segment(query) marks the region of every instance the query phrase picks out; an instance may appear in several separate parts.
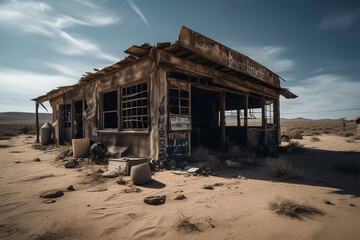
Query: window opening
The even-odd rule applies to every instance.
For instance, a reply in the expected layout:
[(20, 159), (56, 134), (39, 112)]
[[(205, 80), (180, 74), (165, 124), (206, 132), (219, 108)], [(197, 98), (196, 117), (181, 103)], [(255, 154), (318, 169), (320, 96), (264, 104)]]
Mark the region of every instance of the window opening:
[(118, 126), (118, 108), (117, 99), (118, 95), (117, 91), (110, 91), (112, 92), (104, 93), (103, 96), (103, 106), (102, 110), (103, 126), (104, 129), (108, 129), (117, 128)]
[(70, 128), (71, 126), (71, 104), (67, 104), (63, 106), (63, 124), (64, 128)]
[(135, 130), (148, 129), (148, 88), (147, 83), (142, 83), (137, 85), (122, 88), (121, 102), (122, 106), (121, 113), (121, 123), (122, 121), (121, 129), (131, 130)]

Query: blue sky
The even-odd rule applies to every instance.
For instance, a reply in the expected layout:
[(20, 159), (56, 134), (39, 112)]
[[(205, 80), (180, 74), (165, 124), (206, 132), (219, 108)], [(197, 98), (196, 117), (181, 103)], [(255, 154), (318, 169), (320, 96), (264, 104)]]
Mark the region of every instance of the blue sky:
[(323, 118), (336, 118), (360, 115), (360, 110), (316, 113), (302, 113), (355, 108), (360, 108), (360, 1), (341, 0), (337, 1), (297, 1), (293, 0), (271, 1), (240, 1), (150, 0), (111, 0), (87, 1), (83, 0), (15, 1), (0, 1), (0, 112), (13, 111), (34, 112), (34, 103), (29, 100), (57, 87), (76, 83), (84, 72), (91, 72), (93, 68), (101, 68), (125, 57), (123, 51), (134, 44), (138, 45), (147, 42), (153, 45), (157, 42), (176, 41), (181, 27), (184, 25), (248, 56), (259, 62), (278, 74), (286, 80), (282, 85), (298, 95), (299, 99), (291, 100), (281, 99), (281, 107), (282, 117), (288, 118), (301, 117), (318, 119)]

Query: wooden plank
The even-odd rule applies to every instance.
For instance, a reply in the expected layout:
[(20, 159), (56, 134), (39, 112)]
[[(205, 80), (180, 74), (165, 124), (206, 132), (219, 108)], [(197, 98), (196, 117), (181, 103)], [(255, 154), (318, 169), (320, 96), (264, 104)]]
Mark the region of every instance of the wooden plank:
[(223, 90), (221, 93), (220, 91), (220, 141), (221, 149), (223, 150), (225, 149), (226, 141), (226, 118), (225, 113), (226, 105), (225, 107), (226, 101), (226, 94)]
[(222, 80), (224, 85), (225, 84), (230, 87), (233, 87), (240, 90), (244, 92), (253, 92), (263, 96), (266, 96), (272, 98), (277, 98), (278, 94), (278, 88), (274, 89), (251, 82), (245, 80), (234, 76), (229, 74), (224, 73), (215, 69), (183, 59), (179, 58), (168, 52), (159, 49), (157, 52), (157, 58), (161, 62), (167, 63), (185, 71), (212, 78), (218, 78)]
[(36, 105), (36, 143), (39, 143), (39, 117), (38, 110), (39, 104), (37, 101), (35, 105)]
[(149, 53), (149, 50), (147, 50), (135, 45), (134, 45), (123, 52), (125, 52), (125, 53), (133, 55), (139, 57), (141, 57)]

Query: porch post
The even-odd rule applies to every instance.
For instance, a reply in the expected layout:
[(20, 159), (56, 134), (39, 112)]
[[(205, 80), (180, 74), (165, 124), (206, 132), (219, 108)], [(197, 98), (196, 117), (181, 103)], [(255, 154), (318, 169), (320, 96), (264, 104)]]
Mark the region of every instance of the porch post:
[(265, 105), (266, 107), (266, 102), (265, 98), (263, 98), (262, 105), (262, 120), (263, 136), (263, 144), (266, 145), (267, 145), (267, 133), (266, 124), (267, 126), (266, 117), (266, 112), (265, 112), (266, 110)]
[(239, 129), (241, 125), (240, 120), (240, 110), (239, 109), (235, 110), (237, 111), (237, 125)]
[(38, 110), (39, 104), (36, 100), (36, 143), (39, 143), (39, 123)]
[(225, 141), (226, 135), (226, 120), (225, 111), (226, 105), (225, 107), (226, 101), (226, 94), (223, 90), (221, 93), (220, 91), (220, 141), (221, 149), (223, 150), (225, 149), (226, 139)]
[(249, 96), (248, 94), (244, 96), (244, 106), (245, 104), (244, 109), (244, 127), (245, 131), (246, 143), (247, 147), (249, 145), (248, 136), (248, 100)]

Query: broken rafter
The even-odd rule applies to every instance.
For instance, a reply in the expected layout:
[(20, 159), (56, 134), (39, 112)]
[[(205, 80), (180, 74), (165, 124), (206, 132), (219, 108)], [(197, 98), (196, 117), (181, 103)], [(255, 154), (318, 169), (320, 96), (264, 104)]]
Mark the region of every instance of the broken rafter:
[(139, 57), (141, 57), (149, 53), (149, 50), (141, 48), (141, 47), (134, 45), (123, 52), (125, 52), (125, 53)]

